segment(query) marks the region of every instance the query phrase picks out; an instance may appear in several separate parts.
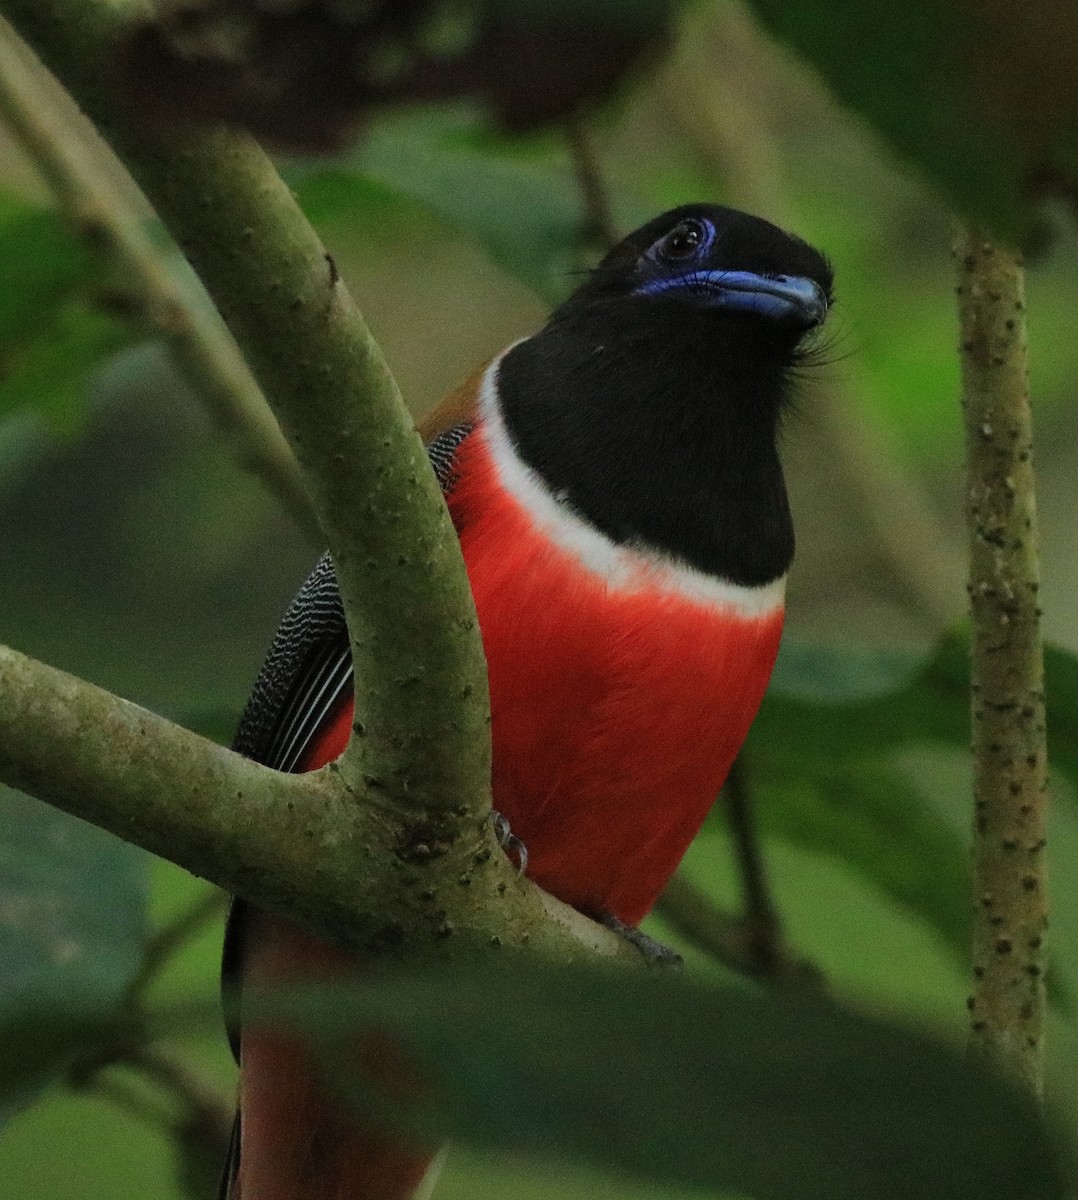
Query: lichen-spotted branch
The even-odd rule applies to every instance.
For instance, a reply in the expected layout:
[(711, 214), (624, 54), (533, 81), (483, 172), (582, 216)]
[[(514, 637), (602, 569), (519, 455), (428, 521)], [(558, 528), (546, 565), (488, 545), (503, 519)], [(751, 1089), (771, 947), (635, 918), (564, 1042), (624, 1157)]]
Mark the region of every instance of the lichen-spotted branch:
[(1047, 765), (1037, 537), (1023, 275), (1019, 257), (974, 230), (960, 229), (955, 238), (968, 473), (969, 592), (972, 617), (971, 717), (974, 764), (974, 829), (975, 911), (973, 986), (970, 1005), (972, 1044), (1037, 1094), (1042, 1088), (1045, 991)]

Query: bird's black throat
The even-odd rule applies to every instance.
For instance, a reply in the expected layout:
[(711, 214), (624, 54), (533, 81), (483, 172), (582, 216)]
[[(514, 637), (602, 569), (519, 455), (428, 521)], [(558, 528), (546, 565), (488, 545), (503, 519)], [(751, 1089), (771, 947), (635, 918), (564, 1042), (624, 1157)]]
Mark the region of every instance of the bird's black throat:
[(672, 556), (709, 575), (748, 587), (766, 584), (787, 572), (794, 550), (793, 527), (775, 438), (797, 340), (754, 320), (729, 319), (676, 301), (613, 298), (577, 308), (570, 301), (541, 332), (512, 348), (501, 361), (497, 382), (505, 426), (521, 460), (539, 475), (557, 499), (618, 544), (647, 546)]

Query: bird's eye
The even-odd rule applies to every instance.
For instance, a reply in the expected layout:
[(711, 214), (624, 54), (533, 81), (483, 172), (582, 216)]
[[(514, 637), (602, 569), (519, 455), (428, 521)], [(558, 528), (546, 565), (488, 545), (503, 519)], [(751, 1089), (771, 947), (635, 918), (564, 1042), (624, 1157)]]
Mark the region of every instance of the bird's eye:
[(708, 247), (714, 235), (714, 231), (708, 222), (694, 218), (689, 218), (682, 221), (660, 240), (655, 249), (660, 258), (670, 262), (683, 263), (701, 257)]

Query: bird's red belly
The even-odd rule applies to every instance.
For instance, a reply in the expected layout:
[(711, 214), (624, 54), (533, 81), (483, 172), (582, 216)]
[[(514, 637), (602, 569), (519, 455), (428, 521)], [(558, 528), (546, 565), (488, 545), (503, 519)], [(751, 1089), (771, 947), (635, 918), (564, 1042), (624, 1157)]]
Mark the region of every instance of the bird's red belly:
[(528, 873), (541, 887), (584, 911), (606, 910), (633, 925), (649, 910), (705, 818), (757, 711), (777, 654), (783, 619), (781, 605), (759, 618), (675, 594), (644, 573), (629, 586), (613, 586), (544, 534), (523, 505), (497, 486), (485, 439), (476, 431), (460, 449), (460, 479), (450, 496), (474, 595), (488, 663), (492, 710), (494, 802), (528, 850)]
[[(756, 714), (777, 654), (783, 622), (781, 603), (762, 616), (746, 617), (734, 609), (678, 596), (644, 574), (630, 586), (613, 587), (546, 536), (523, 506), (498, 485), (484, 437), (477, 430), (458, 450), (459, 477), (448, 502), (458, 528), (479, 619), (488, 665), (492, 713), (494, 803), (528, 850), (527, 874), (542, 888), (585, 912), (607, 911), (635, 925), (650, 909), (707, 815)], [(334, 758), (343, 750), (351, 725), (350, 712), (343, 712), (312, 749), (306, 770)]]
[[(545, 536), (526, 509), (496, 484), (484, 439), (473, 433), (458, 450), (460, 478), (450, 497), (477, 608), (488, 663), (492, 711), (494, 802), (528, 850), (528, 875), (547, 891), (586, 912), (607, 911), (634, 925), (648, 912), (705, 817), (756, 714), (777, 653), (783, 616), (780, 604), (758, 618), (674, 594), (645, 577), (615, 588)], [(424, 1156), (351, 1123), (322, 1099), (302, 1047), (261, 1031), (243, 1031), (241, 1172), (232, 1200), (369, 1195), (400, 1200), (411, 1193), (427, 1165)], [(278, 920), (252, 911), (246, 979), (263, 982), (336, 973), (350, 956)], [(312, 769), (339, 756), (352, 729), (350, 701), (313, 744), (302, 769)]]

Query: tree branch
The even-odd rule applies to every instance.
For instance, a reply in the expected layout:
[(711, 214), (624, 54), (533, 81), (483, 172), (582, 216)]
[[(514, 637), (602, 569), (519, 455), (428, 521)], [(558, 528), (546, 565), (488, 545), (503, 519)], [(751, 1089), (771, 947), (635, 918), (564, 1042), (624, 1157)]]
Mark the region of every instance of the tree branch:
[(335, 560), (351, 638), (357, 681), (356, 730), (338, 766), (347, 783), (361, 789), (364, 777), (381, 781), (384, 799), (404, 806), (477, 813), (489, 802), (489, 713), (486, 674), (474, 608), (457, 539), (427, 458), (384, 359), (323, 246), (265, 155), (250, 138), (222, 131), (157, 134), (134, 124), (111, 73), (116, 43), (131, 18), (145, 13), (144, 4), (83, 0), (4, 0), (3, 9), (105, 133), (187, 255), (228, 324), (300, 461), (316, 512)]
[(632, 960), (637, 953), (626, 943), (520, 877), (496, 845), (490, 822), (478, 814), (453, 815), (451, 822), (386, 801), (380, 789), (356, 790), (335, 765), (302, 775), (286, 775), (253, 762), (96, 687), (0, 645), (0, 779), (119, 836), (342, 945), (370, 951), (396, 951), (414, 958), (443, 953), (461, 943), (480, 947), (528, 945), (561, 959), (596, 952)]
[(218, 1132), (218, 1140), (227, 1145), (228, 1136), (235, 1110), (235, 1098), (200, 1073), (166, 1046), (160, 1043), (142, 1043), (124, 1050), (115, 1060), (117, 1064), (133, 1068), (174, 1098), (185, 1111), (187, 1119)]
[(139, 317), (151, 329), (164, 336), (177, 361), (216, 425), (228, 437), (240, 462), (258, 475), (315, 545), (324, 541), (293, 455), (237, 347), (208, 301), (197, 302), (169, 267), (167, 257), (146, 227), (146, 215), (133, 187), (123, 187), (117, 168), (110, 171), (102, 145), (92, 143), (73, 123), (74, 107), (54, 82), (33, 60), (6, 21), (0, 19), (0, 116), (39, 171), (66, 217), (97, 253), (116, 262), (130, 282)]
[(608, 191), (589, 131), (580, 117), (574, 117), (565, 124), (566, 142), (586, 216), (586, 236), (600, 247), (604, 253), (612, 248), (619, 240)]
[(1, 8), (63, 79), (113, 143), (192, 262), (226, 320), (295, 450), (338, 569), (357, 671), (356, 732), (339, 762), (304, 776), (283, 775), (253, 763), (89, 685), (0, 648), (0, 779), (126, 838), (343, 946), (422, 956), (445, 956), (449, 947), (529, 946), (562, 959), (597, 952), (634, 960), (633, 948), (519, 877), (496, 846), (489, 820), (489, 707), (482, 649), (459, 545), (436, 481), (386, 364), (326, 253), (266, 157), (251, 140), (221, 131), (179, 135), (138, 128), (109, 81), (112, 53), (127, 20), (146, 11), (136, 0), (3, 0)]
[(711, 955), (725, 966), (744, 975), (773, 983), (819, 988), (823, 985), (822, 974), (815, 965), (792, 954), (780, 940), (769, 943), (766, 954), (762, 954), (757, 929), (746, 914), (731, 914), (721, 909), (680, 871), (667, 884), (655, 909), (686, 941)]
[(128, 986), (124, 1000), (128, 1006), (138, 1005), (172, 957), (211, 923), (223, 919), (228, 905), (228, 895), (214, 888), (206, 890), (193, 901), (179, 915), (156, 931), (146, 942), (138, 970)]
[(1019, 257), (973, 230), (958, 229), (955, 238), (968, 473), (967, 520), (970, 550), (969, 591), (973, 622), (971, 702), (974, 764), (974, 883), (975, 907), (973, 993), (970, 999), (972, 1045), (1039, 1095), (1043, 1085), (1044, 981), (1044, 936), (1047, 925), (1046, 859), (1047, 777), (1043, 661), (1040, 627), (1038, 541), (1032, 454), (1032, 418), (1029, 398), (1023, 273)]
[(781, 959), (782, 923), (771, 895), (764, 859), (749, 793), (743, 756), (739, 756), (733, 764), (718, 800), (725, 810), (731, 832), (742, 892), (743, 920), (749, 934), (749, 948), (760, 972), (766, 974)]

